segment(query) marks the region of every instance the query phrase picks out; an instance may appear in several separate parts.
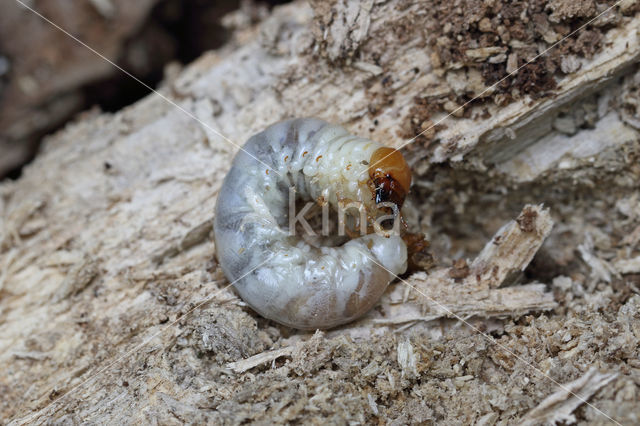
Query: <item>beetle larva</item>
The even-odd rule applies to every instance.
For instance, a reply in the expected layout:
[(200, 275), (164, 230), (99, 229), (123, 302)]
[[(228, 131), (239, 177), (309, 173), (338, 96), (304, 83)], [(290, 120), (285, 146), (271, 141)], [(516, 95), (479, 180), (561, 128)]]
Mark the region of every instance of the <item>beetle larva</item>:
[(330, 328), (351, 321), (367, 312), (378, 300), (395, 274), (404, 273), (407, 263), (407, 247), (398, 234), (370, 233), (354, 238), (339, 246), (314, 244), (290, 229), (290, 188), (294, 188), (298, 200), (313, 201), (336, 210), (354, 202), (364, 207), (369, 217), (383, 201), (401, 207), (411, 181), (411, 172), (401, 154), (376, 142), (349, 134), (344, 128), (317, 119), (305, 118), (280, 122), (251, 137), (235, 158), (222, 186), (216, 204), (214, 228), (217, 256), (225, 275), (235, 286), (242, 299), (263, 316), (298, 329)]

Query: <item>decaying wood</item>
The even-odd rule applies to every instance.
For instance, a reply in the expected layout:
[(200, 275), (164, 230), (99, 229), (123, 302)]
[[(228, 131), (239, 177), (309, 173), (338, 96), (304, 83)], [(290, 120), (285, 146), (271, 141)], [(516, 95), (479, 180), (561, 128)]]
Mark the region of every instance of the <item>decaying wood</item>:
[(548, 211), (539, 206), (526, 206), (518, 218), (508, 223), (501, 228), (469, 266), (463, 261), (462, 266), (437, 269), (412, 275), (406, 281), (407, 288), (401, 285), (397, 286), (383, 301), (385, 316), (374, 320), (375, 324), (398, 324), (419, 321), (428, 321), (443, 317), (467, 318), (471, 316), (491, 317), (496, 316), (520, 316), (530, 311), (549, 310), (557, 307), (552, 294), (545, 291), (545, 285), (537, 283), (497, 289), (517, 272), (523, 272), (550, 232), (553, 224)]
[(281, 349), (260, 353), (249, 358), (227, 364), (227, 367), (233, 370), (237, 373), (241, 373), (263, 364), (274, 361), (279, 358), (285, 356), (289, 356), (293, 353), (294, 347), (290, 346)]
[[(464, 277), (453, 278), (455, 267), (438, 269), (414, 274), (387, 294), (381, 302), (382, 316), (371, 315), (358, 322), (357, 327), (367, 327), (383, 325), (397, 325), (435, 320), (444, 317), (455, 318), (520, 316), (528, 312), (550, 310), (557, 306), (552, 294), (545, 291), (545, 285), (536, 283), (504, 288), (495, 288), (504, 284), (505, 279), (517, 271), (524, 271), (536, 252), (549, 234), (553, 224), (548, 211), (539, 206), (526, 206), (518, 218), (506, 224), (489, 242), (467, 270)], [(280, 358), (291, 356), (295, 347), (289, 346), (279, 349), (260, 353), (249, 358), (227, 364), (228, 368), (240, 373)], [(409, 359), (415, 361), (405, 343), (398, 351), (406, 353), (399, 362), (401, 366)]]
[[(2, 0), (0, 6), (3, 11), (0, 21), (0, 61), (5, 63), (6, 70), (0, 72), (0, 163), (0, 176), (24, 163), (37, 147), (36, 140), (42, 133), (58, 126), (79, 110), (85, 102), (83, 86), (113, 75), (118, 72), (113, 66), (87, 49), (78, 48), (78, 43), (25, 8), (21, 3), (31, 7), (37, 6), (28, 1)], [(129, 2), (118, 0), (92, 0), (85, 2), (70, 4), (47, 3), (38, 11), (110, 59), (116, 62), (124, 50), (127, 39), (141, 27), (156, 1), (148, 0)]]
[[(504, 225), (485, 247), (469, 268), (465, 266), (465, 277), (455, 278), (457, 271), (455, 267), (437, 269), (411, 275), (407, 280), (397, 284), (394, 290), (387, 293), (380, 304), (383, 314), (379, 316), (371, 315), (358, 322), (357, 327), (367, 327), (383, 325), (402, 325), (441, 318), (500, 317), (516, 317), (532, 311), (551, 310), (557, 306), (552, 293), (547, 292), (544, 284), (534, 283), (504, 288), (495, 288), (505, 284), (505, 279), (517, 271), (523, 272), (550, 232), (553, 224), (548, 211), (539, 206), (526, 206), (518, 218)], [(294, 350), (294, 345), (276, 350), (263, 352), (249, 358), (227, 364), (228, 368), (240, 373), (282, 357), (291, 356)], [(404, 361), (411, 357), (403, 345)]]
[[(575, 10), (568, 1), (538, 2), (452, 2), (341, 1), (294, 3), (277, 8), (260, 24), (234, 15), (226, 22), (236, 27), (233, 41), (178, 71), (173, 68), (159, 90), (169, 101), (154, 94), (113, 115), (90, 111), (47, 140), (42, 152), (18, 181), (0, 183), (0, 371), (0, 416), (13, 424), (57, 422), (96, 423), (259, 422), (268, 417), (277, 422), (509, 423), (522, 418), (556, 389), (553, 380), (566, 384), (585, 374), (593, 363), (605, 375), (619, 374), (589, 399), (593, 404), (624, 425), (638, 418), (639, 282), (633, 260), (640, 256), (640, 181), (637, 95), (640, 89), (638, 30), (640, 18), (628, 1), (594, 23), (586, 37), (569, 37), (569, 50), (549, 54), (550, 60), (486, 93), (494, 68), (513, 70), (603, 8), (588, 0)], [(449, 314), (399, 282), (391, 286), (381, 303), (363, 321), (316, 335), (284, 329), (259, 317), (234, 296), (216, 262), (210, 227), (217, 192), (238, 145), (266, 125), (290, 116), (316, 116), (345, 125), (350, 131), (397, 147), (426, 129), (405, 151), (415, 171), (415, 184), (406, 208), (408, 226), (427, 235), (437, 262), (436, 269), (408, 277), (407, 281), (435, 301), (497, 337), (494, 342), (466, 327), (445, 327)], [(567, 413), (594, 424), (605, 420), (597, 411), (567, 405)], [(219, 291), (224, 294), (199, 307), (199, 303)], [(457, 111), (476, 94), (482, 97)], [(431, 127), (450, 112), (454, 115)]]
[(580, 378), (570, 383), (563, 384), (561, 389), (543, 400), (539, 405), (528, 413), (522, 420), (522, 425), (531, 426), (541, 424), (575, 423), (576, 419), (573, 413), (577, 407), (584, 403), (597, 391), (615, 378), (617, 374), (604, 374), (598, 373), (597, 369), (591, 368)]

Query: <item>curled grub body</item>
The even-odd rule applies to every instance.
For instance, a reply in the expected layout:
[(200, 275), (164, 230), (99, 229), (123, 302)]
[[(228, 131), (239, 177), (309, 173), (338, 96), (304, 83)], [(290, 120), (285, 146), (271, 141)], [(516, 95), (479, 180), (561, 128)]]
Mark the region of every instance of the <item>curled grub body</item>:
[(404, 273), (407, 261), (406, 245), (398, 235), (380, 235), (372, 233), (354, 238), (338, 245), (314, 244), (290, 229), (290, 194), (293, 187), (298, 200), (311, 201), (337, 209), (356, 202), (372, 213), (380, 202), (391, 202), (400, 207), (410, 183), (410, 173), (402, 157), (379, 144), (350, 134), (342, 128), (317, 119), (306, 118), (280, 122), (251, 137), (236, 157), (220, 191), (216, 206), (214, 229), (217, 256), (227, 278), (233, 282), (242, 299), (261, 315), (292, 327), (302, 329), (329, 328), (351, 321), (367, 312), (377, 301), (395, 274)]

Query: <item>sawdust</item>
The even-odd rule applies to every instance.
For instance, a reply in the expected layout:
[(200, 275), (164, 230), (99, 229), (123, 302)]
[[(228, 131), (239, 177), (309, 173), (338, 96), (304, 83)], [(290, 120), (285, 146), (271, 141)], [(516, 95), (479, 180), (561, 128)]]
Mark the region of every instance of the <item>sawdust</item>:
[[(615, 8), (588, 28), (574, 35), (569, 35), (615, 2), (611, 1), (596, 4), (593, 0), (575, 1), (558, 0), (549, 2), (540, 0), (505, 2), (486, 0), (462, 1), (430, 1), (427, 8), (420, 2), (400, 1), (391, 6), (368, 2), (352, 2), (348, 8), (340, 2), (312, 2), (315, 12), (313, 31), (317, 53), (335, 65), (357, 62), (375, 66), (380, 74), (368, 82), (369, 115), (374, 116), (393, 105), (399, 77), (391, 72), (388, 60), (392, 57), (387, 50), (399, 45), (418, 48), (422, 46), (431, 50), (430, 59), (434, 72), (445, 80), (451, 90), (434, 96), (417, 97), (404, 119), (398, 136), (409, 139), (428, 129), (417, 141), (425, 147), (440, 129), (432, 128), (430, 119), (434, 112), (454, 112), (455, 116), (467, 116), (471, 107), (487, 102), (502, 106), (527, 96), (536, 99), (552, 95), (560, 78), (579, 69), (581, 58), (590, 58), (602, 48), (602, 35), (620, 21), (623, 15), (633, 12), (628, 8)], [(379, 20), (375, 8), (394, 8), (394, 19)], [(566, 36), (566, 40), (541, 57), (536, 56)], [(479, 94), (481, 99), (457, 109)], [(506, 76), (521, 67), (517, 74)], [(496, 88), (484, 91), (496, 83)], [(392, 14), (382, 13), (385, 18)], [(416, 75), (422, 70), (415, 68)]]

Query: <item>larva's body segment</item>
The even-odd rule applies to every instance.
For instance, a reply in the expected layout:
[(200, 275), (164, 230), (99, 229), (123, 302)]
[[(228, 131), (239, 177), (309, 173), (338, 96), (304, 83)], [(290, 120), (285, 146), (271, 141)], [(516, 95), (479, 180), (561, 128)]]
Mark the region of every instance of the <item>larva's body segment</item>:
[[(261, 315), (286, 325), (302, 329), (328, 328), (351, 321), (367, 312), (377, 301), (393, 277), (405, 271), (407, 258), (406, 246), (400, 237), (371, 234), (353, 239), (338, 247), (314, 247), (299, 236), (292, 236), (289, 231), (289, 187), (295, 187), (298, 198), (309, 200), (324, 200), (334, 207), (349, 202), (359, 202), (372, 212), (380, 198), (369, 174), (370, 159), (383, 146), (378, 143), (348, 134), (343, 128), (315, 119), (296, 119), (277, 123), (251, 138), (235, 158), (218, 196), (214, 225), (217, 256), (225, 275), (235, 286), (242, 299)], [(394, 181), (388, 173), (387, 180)]]

